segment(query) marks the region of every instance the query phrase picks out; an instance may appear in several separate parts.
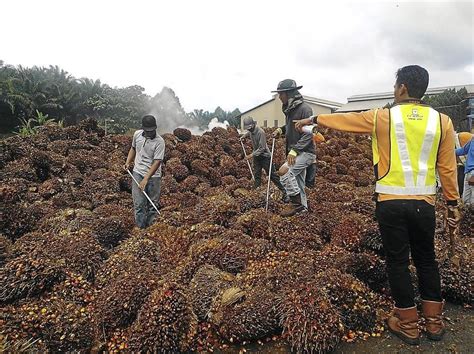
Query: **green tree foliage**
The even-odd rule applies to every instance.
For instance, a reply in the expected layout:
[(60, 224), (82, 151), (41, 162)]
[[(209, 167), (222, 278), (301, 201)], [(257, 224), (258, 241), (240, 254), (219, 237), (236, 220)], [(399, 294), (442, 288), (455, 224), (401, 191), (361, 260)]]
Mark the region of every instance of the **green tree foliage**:
[(135, 85), (123, 88), (111, 87), (96, 80), (85, 78), (77, 79), (57, 66), (41, 67), (34, 66), (30, 68), (7, 65), (0, 59), (0, 132), (8, 133), (18, 128), (33, 129), (39, 117), (47, 116), (51, 119), (62, 122), (66, 125), (74, 124), (87, 117), (94, 117), (103, 127), (107, 122), (107, 130), (111, 133), (122, 133), (140, 126), (141, 117), (146, 114), (153, 114), (157, 117), (160, 132), (168, 132), (179, 126), (198, 126), (205, 129), (212, 118), (216, 117), (221, 121), (227, 121), (234, 125), (235, 116), (240, 113), (237, 109), (232, 112), (227, 112), (219, 107), (212, 113), (197, 109), (187, 115), (175, 93), (171, 88), (164, 87), (161, 92), (153, 97), (146, 95), (143, 87)]
[(461, 103), (466, 98), (468, 94), (465, 88), (458, 90), (454, 89), (448, 89), (441, 93), (436, 95), (428, 95), (423, 98), (423, 101), (431, 106), (438, 111), (447, 115), (452, 119), (454, 127), (458, 132), (463, 130), (463, 124), (466, 120), (466, 114), (465, 109)]

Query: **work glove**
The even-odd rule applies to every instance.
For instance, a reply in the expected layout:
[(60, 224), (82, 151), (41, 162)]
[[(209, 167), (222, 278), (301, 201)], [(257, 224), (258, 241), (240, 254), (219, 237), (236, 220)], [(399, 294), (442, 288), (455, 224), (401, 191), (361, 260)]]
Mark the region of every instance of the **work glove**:
[(272, 137), (275, 138), (276, 138), (282, 134), (282, 130), (281, 128), (277, 128), (274, 132), (273, 130)]
[(455, 229), (457, 229), (459, 225), (461, 218), (461, 213), (458, 207), (459, 206), (448, 205), (447, 207), (448, 211), (446, 215), (446, 222), (449, 227)]
[(297, 153), (296, 151), (292, 149), (288, 154), (287, 159), (288, 164), (289, 166), (293, 166), (294, 165), (296, 161)]

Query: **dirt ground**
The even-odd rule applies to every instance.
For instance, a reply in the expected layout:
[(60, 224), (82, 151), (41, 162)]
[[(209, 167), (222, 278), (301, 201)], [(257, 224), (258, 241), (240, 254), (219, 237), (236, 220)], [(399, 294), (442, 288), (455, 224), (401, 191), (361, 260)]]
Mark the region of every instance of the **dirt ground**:
[[(333, 353), (338, 354), (367, 353), (474, 353), (474, 313), (473, 309), (464, 308), (461, 306), (447, 303), (445, 311), (445, 316), (447, 324), (447, 332), (442, 342), (436, 342), (430, 341), (422, 335), (421, 340), (421, 344), (417, 346), (406, 345), (400, 340), (386, 331), (379, 337), (375, 338), (371, 338), (366, 341), (360, 341), (352, 343), (341, 343)], [(274, 353), (286, 353), (290, 352), (290, 348), (284, 344), (279, 342), (270, 342), (260, 345), (256, 344), (235, 348), (230, 348), (226, 350), (216, 352), (225, 353), (263, 353), (267, 354)]]

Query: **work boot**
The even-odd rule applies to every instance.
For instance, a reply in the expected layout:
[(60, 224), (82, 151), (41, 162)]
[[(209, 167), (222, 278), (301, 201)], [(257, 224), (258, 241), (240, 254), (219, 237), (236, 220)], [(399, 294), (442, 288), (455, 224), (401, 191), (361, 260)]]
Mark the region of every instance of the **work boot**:
[(426, 334), (428, 338), (433, 341), (440, 341), (446, 332), (445, 327), (442, 316), (442, 312), (444, 304), (444, 302), (439, 302), (422, 300), (422, 305), (423, 317), (425, 318), (425, 322)]
[(304, 211), (306, 208), (302, 205), (301, 201), (301, 197), (299, 193), (297, 195), (289, 197), (291, 203), (282, 211), (280, 215), (283, 217), (289, 217), (295, 215), (300, 212)]
[(288, 203), (290, 202), (290, 198), (286, 193), (286, 191), (282, 191), (282, 196), (281, 201), (284, 203)]
[(418, 315), (416, 307), (415, 307), (404, 309), (400, 309), (395, 307), (391, 315), (387, 320), (388, 329), (406, 343), (412, 345), (420, 345), (420, 336), (418, 326)]

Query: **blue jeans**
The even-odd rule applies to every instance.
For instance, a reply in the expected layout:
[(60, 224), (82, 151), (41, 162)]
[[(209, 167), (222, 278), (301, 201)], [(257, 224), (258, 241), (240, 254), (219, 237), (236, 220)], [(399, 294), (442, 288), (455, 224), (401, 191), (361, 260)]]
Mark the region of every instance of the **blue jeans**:
[(299, 154), (296, 158), (295, 164), (289, 168), (289, 171), (284, 175), (279, 178), (286, 191), (288, 196), (294, 196), (300, 193), (302, 205), (306, 208), (308, 207), (307, 201), (307, 197), (305, 191), (305, 185), (306, 171), (307, 167), (314, 163), (316, 158), (315, 154), (304, 152)]
[[(136, 223), (139, 228), (145, 228), (149, 226), (154, 222), (157, 213), (142, 191), (141, 191), (134, 181), (132, 184), (132, 193)], [(161, 186), (161, 177), (151, 177), (149, 180), (144, 190), (156, 206), (159, 207), (159, 201)], [(139, 184), (143, 179), (144, 177), (134, 171), (133, 175)]]

